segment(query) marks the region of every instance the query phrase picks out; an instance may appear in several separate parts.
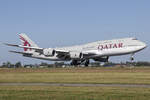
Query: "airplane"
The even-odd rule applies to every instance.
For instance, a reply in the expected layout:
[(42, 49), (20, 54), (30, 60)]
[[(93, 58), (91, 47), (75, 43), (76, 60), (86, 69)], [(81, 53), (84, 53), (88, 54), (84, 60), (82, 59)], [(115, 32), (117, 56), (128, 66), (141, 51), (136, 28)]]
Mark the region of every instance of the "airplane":
[(28, 57), (40, 59), (52, 61), (71, 61), (71, 65), (78, 65), (83, 64), (86, 66), (88, 66), (90, 62), (90, 59), (92, 59), (95, 61), (104, 62), (108, 62), (110, 56), (117, 56), (131, 54), (131, 61), (135, 60), (134, 59), (134, 56), (133, 56), (135, 53), (140, 51), (147, 47), (147, 45), (143, 42), (135, 38), (126, 38), (109, 40), (101, 41), (94, 42), (81, 45), (72, 46), (57, 48), (41, 48), (36, 44), (24, 33), (19, 33), (19, 36), (22, 43), (21, 45), (12, 44), (4, 43), (5, 45), (10, 46), (21, 48), (22, 48), (25, 50), (21, 52), (19, 51), (8, 51), (14, 53), (21, 54), (25, 57)]

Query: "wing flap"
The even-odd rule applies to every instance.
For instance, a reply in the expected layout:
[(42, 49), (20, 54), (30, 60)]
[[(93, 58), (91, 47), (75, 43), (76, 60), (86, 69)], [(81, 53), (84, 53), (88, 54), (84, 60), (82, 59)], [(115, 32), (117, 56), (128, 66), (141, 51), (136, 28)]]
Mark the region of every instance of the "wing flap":
[(55, 49), (57, 50), (55, 50), (57, 54), (64, 54), (62, 55), (66, 54), (69, 54), (69, 51), (61, 50)]

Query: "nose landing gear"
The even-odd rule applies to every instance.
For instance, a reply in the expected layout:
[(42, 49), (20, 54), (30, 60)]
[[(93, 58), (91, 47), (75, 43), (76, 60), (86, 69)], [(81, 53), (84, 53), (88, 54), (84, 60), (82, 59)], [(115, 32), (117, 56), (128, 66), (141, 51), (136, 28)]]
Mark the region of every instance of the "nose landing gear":
[(133, 64), (134, 58), (134, 54), (131, 54), (130, 60)]
[(129, 66), (132, 66), (133, 68), (134, 64), (134, 54), (131, 54), (130, 60), (131, 62)]

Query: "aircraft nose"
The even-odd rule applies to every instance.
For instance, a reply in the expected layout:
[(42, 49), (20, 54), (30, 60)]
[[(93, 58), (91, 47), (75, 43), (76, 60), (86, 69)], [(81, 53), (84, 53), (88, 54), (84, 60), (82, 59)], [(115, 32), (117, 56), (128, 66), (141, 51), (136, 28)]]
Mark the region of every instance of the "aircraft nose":
[(145, 48), (147, 47), (147, 44), (143, 42), (142, 43), (142, 47)]

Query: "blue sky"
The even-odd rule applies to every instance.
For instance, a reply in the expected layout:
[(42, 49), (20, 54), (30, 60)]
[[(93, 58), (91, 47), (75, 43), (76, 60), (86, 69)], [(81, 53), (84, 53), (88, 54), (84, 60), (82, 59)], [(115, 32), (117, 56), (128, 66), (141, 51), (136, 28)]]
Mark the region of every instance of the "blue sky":
[[(17, 33), (21, 32), (25, 33), (41, 47), (56, 47), (67, 46), (77, 44), (82, 44), (87, 42), (91, 42), (99, 40), (103, 40), (119, 38), (128, 37), (136, 37), (140, 40), (145, 41), (149, 46), (150, 42), (150, 12), (149, 14), (150, 8), (150, 1), (146, 0), (0, 0), (0, 32), (1, 36), (0, 38), (0, 42), (16, 43), (19, 44), (20, 42), (18, 38)], [(0, 49), (1, 50), (0, 63), (6, 61), (10, 61), (13, 63), (20, 61), (26, 63), (39, 63), (44, 60), (38, 60), (27, 58), (21, 56), (16, 54), (8, 53), (8, 50), (22, 50), (11, 47), (7, 47), (1, 44)], [(150, 53), (150, 49), (149, 47), (144, 50), (140, 52), (135, 55), (135, 59), (138, 61), (150, 61), (149, 57)], [(129, 60), (129, 56), (123, 56), (119, 57), (114, 57), (109, 60), (114, 61), (118, 62)]]

